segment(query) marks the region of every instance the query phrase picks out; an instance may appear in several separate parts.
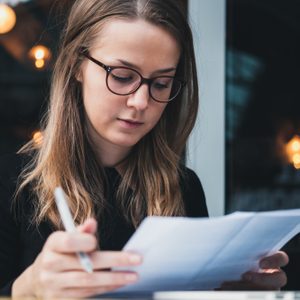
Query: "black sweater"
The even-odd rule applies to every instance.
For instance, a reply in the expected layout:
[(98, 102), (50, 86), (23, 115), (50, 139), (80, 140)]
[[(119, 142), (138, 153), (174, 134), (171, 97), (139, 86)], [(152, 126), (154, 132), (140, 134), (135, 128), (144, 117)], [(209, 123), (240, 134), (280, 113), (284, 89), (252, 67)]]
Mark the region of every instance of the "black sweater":
[[(14, 196), (16, 189), (18, 177), (25, 163), (24, 157), (17, 155), (9, 155), (0, 158), (0, 295), (10, 295), (13, 281), (30, 265), (31, 265), (41, 250), (47, 238), (54, 230), (50, 223), (44, 222), (37, 226), (31, 223), (33, 218), (34, 208), (33, 198), (28, 190), (24, 190), (16, 202), (13, 202)], [(111, 205), (110, 212), (107, 212), (102, 219), (101, 228), (98, 228), (101, 249), (106, 250), (121, 250), (135, 230), (132, 224), (128, 224), (116, 207), (114, 190), (120, 181), (120, 176), (114, 168), (107, 168), (105, 169), (109, 184), (108, 189), (108, 201)], [(181, 179), (181, 187), (187, 216), (192, 217), (203, 217), (208, 216), (204, 193), (200, 182), (196, 174), (192, 170), (185, 168), (185, 175)]]

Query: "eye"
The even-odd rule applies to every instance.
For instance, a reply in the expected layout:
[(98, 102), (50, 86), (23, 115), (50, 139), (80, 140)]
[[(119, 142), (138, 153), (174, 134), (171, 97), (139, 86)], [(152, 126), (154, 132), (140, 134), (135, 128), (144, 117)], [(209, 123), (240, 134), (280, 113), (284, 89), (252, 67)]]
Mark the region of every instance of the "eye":
[(172, 86), (173, 79), (171, 78), (157, 78), (153, 83), (153, 88), (160, 90), (166, 89), (170, 89)]
[(136, 80), (137, 77), (135, 73), (130, 70), (125, 69), (121, 68), (119, 69), (114, 69), (110, 74), (112, 79), (117, 82), (127, 84), (125, 83), (130, 83)]
[(122, 76), (118, 76), (114, 74), (111, 74), (113, 79), (116, 81), (123, 83), (131, 82), (132, 81), (132, 77), (128, 76), (126, 77)]

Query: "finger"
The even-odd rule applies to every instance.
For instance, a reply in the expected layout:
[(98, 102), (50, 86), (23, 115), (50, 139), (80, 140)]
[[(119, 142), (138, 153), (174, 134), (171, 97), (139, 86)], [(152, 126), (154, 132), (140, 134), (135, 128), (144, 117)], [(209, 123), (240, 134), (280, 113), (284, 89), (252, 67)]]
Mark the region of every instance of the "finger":
[[(89, 257), (91, 258), (94, 270), (103, 270), (118, 266), (132, 266), (140, 264), (142, 260), (141, 256), (133, 253), (127, 252), (115, 251), (98, 251), (90, 254)], [(70, 254), (51, 252), (41, 258), (41, 262), (42, 266), (45, 270), (50, 270), (59, 272), (66, 271), (82, 271), (83, 268), (77, 255), (75, 254)]]
[(281, 251), (279, 251), (274, 254), (264, 258), (260, 260), (260, 267), (264, 269), (270, 269), (282, 267), (288, 264), (289, 260), (288, 256), (285, 252)]
[(85, 221), (85, 222), (77, 227), (77, 229), (79, 232), (83, 232), (88, 233), (95, 234), (97, 230), (97, 222), (94, 218), (90, 218), (86, 220)]
[(64, 254), (52, 251), (48, 251), (47, 253), (43, 253), (39, 257), (39, 263), (41, 270), (45, 270), (48, 272), (56, 272), (54, 273), (73, 270), (75, 269), (78, 270), (82, 270), (83, 268), (81, 265), (79, 260), (76, 254)]
[(84, 289), (80, 288), (71, 288), (63, 289), (60, 295), (56, 296), (56, 298), (87, 298), (91, 296), (97, 295), (109, 292), (118, 288), (120, 288), (124, 286), (125, 285), (116, 285), (114, 286), (106, 286), (94, 288), (88, 288)]
[(243, 274), (242, 278), (247, 281), (258, 285), (265, 286), (272, 289), (278, 289), (286, 285), (287, 281), (287, 277), (284, 271), (283, 271), (279, 269), (272, 269), (274, 270), (269, 269), (268, 272), (256, 273), (258, 272), (248, 272), (244, 274)]
[(56, 283), (59, 288), (81, 288), (85, 289), (90, 288), (95, 288), (120, 285), (124, 285), (136, 282), (138, 279), (138, 275), (133, 272), (96, 272), (90, 273), (74, 271), (75, 272), (68, 272), (60, 273), (56, 275)]
[(61, 253), (73, 253), (81, 251), (86, 252), (90, 252), (96, 249), (97, 243), (96, 237), (93, 234), (74, 232), (73, 233), (58, 231), (50, 235), (45, 244), (44, 249)]
[(121, 251), (96, 251), (92, 253), (91, 252), (90, 258), (91, 257), (94, 267), (94, 269), (104, 269), (121, 266), (125, 266), (138, 265), (142, 263), (142, 256), (138, 254), (129, 252)]

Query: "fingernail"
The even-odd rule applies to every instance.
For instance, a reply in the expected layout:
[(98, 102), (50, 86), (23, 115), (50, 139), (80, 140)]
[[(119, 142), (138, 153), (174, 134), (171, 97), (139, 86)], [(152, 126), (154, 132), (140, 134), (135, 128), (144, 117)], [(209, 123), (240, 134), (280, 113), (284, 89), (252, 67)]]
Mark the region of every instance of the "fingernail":
[(136, 274), (127, 274), (125, 277), (126, 281), (133, 282), (137, 280), (138, 278)]
[(142, 260), (141, 256), (137, 255), (130, 255), (129, 257), (129, 261), (134, 264), (137, 264), (141, 262)]

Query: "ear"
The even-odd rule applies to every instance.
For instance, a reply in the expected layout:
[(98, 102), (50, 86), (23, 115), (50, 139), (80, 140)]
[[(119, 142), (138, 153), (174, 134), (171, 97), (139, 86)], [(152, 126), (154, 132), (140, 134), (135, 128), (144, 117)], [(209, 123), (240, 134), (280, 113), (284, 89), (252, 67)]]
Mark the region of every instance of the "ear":
[(77, 81), (82, 82), (82, 72), (80, 68), (77, 73), (76, 71), (75, 77)]

